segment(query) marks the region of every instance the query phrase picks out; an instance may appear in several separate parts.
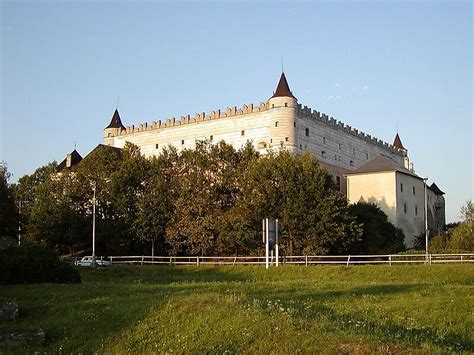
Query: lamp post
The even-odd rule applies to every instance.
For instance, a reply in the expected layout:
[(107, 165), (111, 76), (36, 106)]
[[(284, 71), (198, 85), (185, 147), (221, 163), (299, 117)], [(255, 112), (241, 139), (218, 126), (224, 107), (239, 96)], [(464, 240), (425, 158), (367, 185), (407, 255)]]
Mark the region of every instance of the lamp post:
[(426, 260), (428, 260), (429, 251), (428, 238), (429, 231), (428, 230), (428, 209), (427, 188), (427, 183), (428, 177), (424, 177), (426, 178), (423, 178), (424, 188), (424, 222), (425, 242), (425, 248)]
[(92, 268), (96, 267), (96, 263), (95, 246), (95, 238), (96, 230), (95, 226), (96, 214), (96, 182), (94, 182), (92, 186), (93, 192), (93, 216), (92, 235), (92, 257), (91, 266)]

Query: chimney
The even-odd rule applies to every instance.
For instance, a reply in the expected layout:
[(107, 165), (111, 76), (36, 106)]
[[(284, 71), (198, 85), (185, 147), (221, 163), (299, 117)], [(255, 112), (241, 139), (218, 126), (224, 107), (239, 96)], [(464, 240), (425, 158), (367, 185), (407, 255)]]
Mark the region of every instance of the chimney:
[(67, 154), (66, 163), (66, 167), (69, 168), (71, 167), (72, 163), (72, 154)]

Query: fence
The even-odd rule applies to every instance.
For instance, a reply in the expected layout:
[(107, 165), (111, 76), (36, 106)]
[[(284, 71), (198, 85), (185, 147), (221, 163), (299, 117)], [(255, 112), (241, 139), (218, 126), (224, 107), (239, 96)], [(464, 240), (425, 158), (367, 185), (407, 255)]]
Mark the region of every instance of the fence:
[[(317, 255), (291, 256), (279, 256), (279, 264), (302, 265), (308, 266), (313, 265), (342, 265), (379, 264), (386, 264), (390, 265), (399, 264), (428, 264), (453, 263), (474, 263), (474, 253), (466, 253), (464, 254), (403, 254), (381, 255), (343, 255), (339, 256)], [(242, 256), (226, 257), (204, 256), (143, 256), (119, 256), (99, 257), (97, 258), (109, 261), (113, 264), (165, 265), (194, 265), (198, 266), (203, 265), (265, 265), (265, 256)], [(270, 263), (275, 264), (275, 258), (271, 258)], [(78, 259), (69, 258), (70, 262)]]

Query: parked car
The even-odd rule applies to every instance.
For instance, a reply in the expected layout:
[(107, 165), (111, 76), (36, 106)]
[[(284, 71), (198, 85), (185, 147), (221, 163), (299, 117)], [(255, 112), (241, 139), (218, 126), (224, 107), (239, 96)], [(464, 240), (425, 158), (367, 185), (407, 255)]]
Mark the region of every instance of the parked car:
[[(74, 265), (79, 266), (91, 266), (92, 264), (92, 256), (85, 256), (80, 260), (76, 260), (74, 263)], [(103, 267), (112, 265), (112, 263), (111, 262), (107, 260), (103, 260), (102, 258), (97, 258), (97, 256), (95, 261), (98, 267), (99, 266), (103, 266)]]

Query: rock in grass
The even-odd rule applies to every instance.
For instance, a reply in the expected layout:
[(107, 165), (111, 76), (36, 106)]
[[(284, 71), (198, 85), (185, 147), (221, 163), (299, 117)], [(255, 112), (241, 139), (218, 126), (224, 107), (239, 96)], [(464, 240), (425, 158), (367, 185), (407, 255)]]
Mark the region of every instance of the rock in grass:
[(0, 347), (7, 347), (19, 345), (43, 345), (46, 337), (45, 332), (41, 329), (39, 329), (35, 332), (17, 332), (5, 334), (0, 334)]
[(2, 301), (4, 302), (0, 302), (0, 322), (5, 322), (14, 321), (18, 319), (18, 316), (19, 312), (17, 303), (13, 301)]

